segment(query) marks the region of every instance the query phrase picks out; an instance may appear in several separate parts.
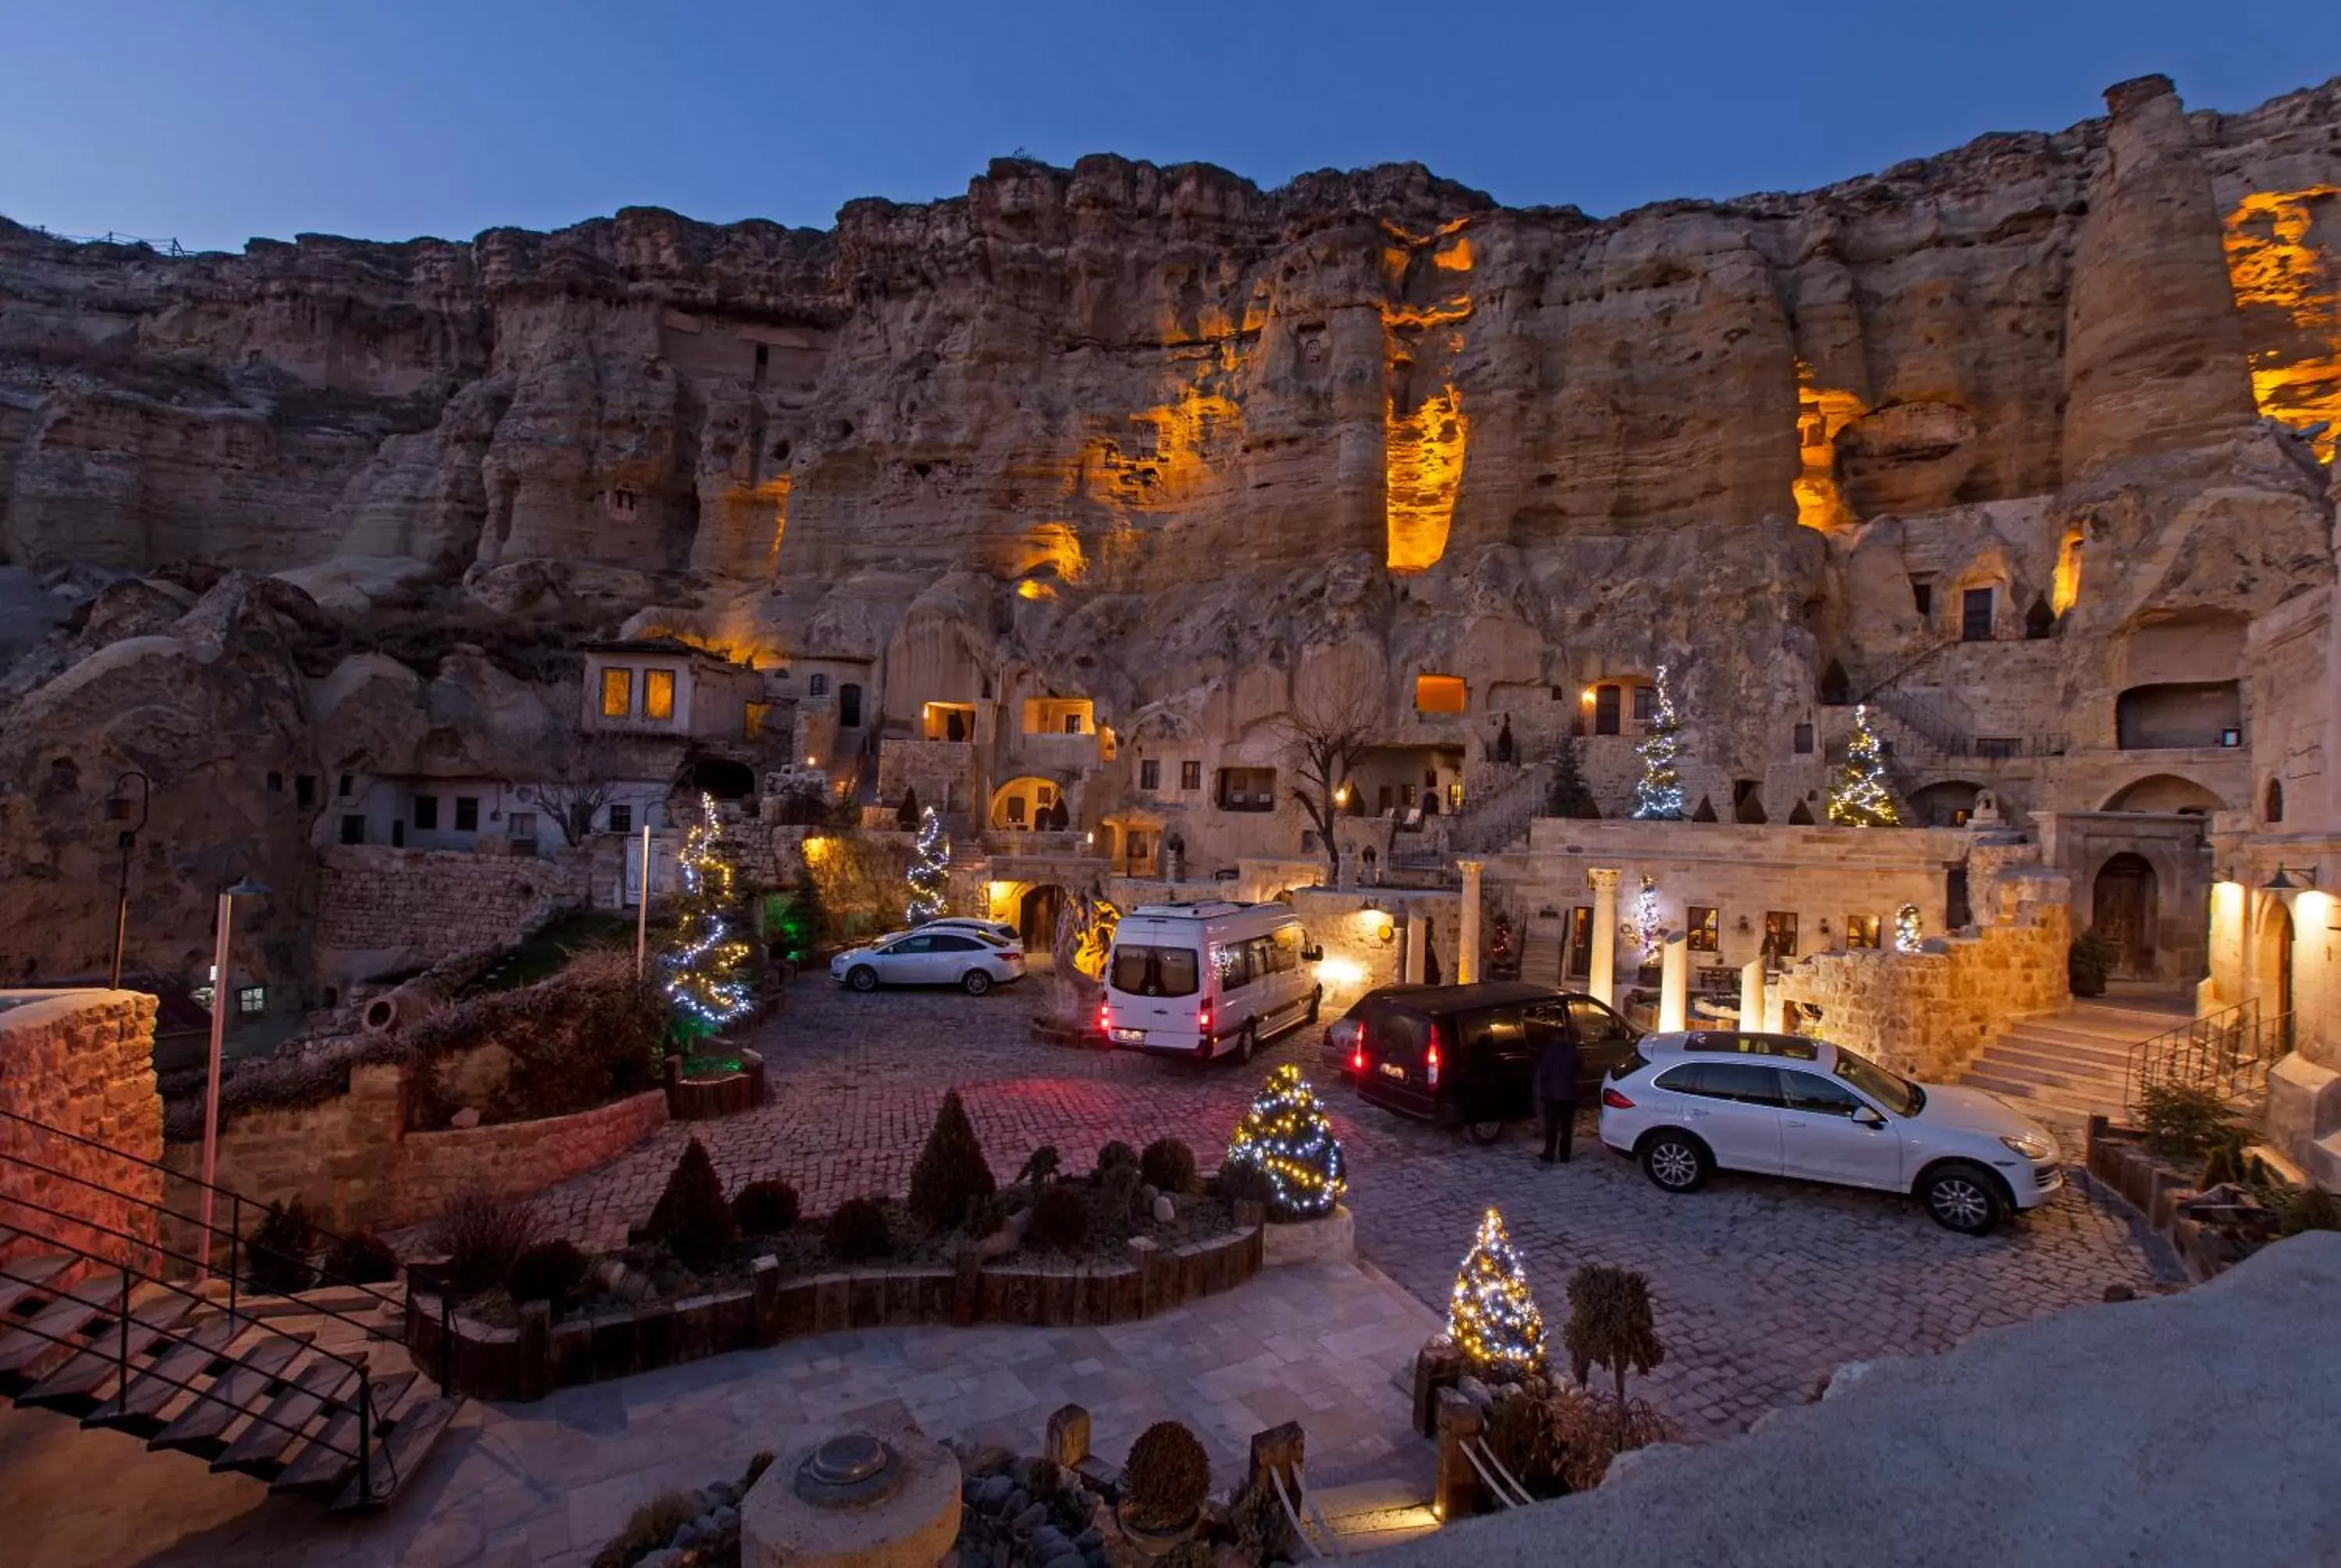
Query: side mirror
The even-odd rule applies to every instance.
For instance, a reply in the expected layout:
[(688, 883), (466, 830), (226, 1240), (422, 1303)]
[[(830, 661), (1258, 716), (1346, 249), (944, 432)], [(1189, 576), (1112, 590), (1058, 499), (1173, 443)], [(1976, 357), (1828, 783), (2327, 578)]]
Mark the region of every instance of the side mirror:
[(1874, 1130), (1885, 1128), (1888, 1121), (1883, 1115), (1871, 1107), (1865, 1106), (1857, 1108), (1850, 1118), (1855, 1125)]

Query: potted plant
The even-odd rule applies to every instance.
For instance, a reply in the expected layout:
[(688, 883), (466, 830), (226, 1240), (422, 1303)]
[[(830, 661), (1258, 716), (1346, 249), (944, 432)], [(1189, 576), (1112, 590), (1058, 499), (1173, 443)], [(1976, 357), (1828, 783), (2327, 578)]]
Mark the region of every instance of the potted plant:
[(2071, 942), (2068, 957), (2068, 978), (2070, 990), (2075, 996), (2097, 997), (2105, 995), (2107, 981), (2120, 959), (2120, 950), (2112, 941), (2092, 928), (2083, 932)]
[(1180, 1423), (1164, 1420), (1147, 1428), (1132, 1444), (1123, 1474), (1117, 1520), (1133, 1549), (1148, 1558), (1162, 1557), (1192, 1536), (1200, 1523), (1201, 1507), (1210, 1485), (1208, 1455), (1194, 1434)]

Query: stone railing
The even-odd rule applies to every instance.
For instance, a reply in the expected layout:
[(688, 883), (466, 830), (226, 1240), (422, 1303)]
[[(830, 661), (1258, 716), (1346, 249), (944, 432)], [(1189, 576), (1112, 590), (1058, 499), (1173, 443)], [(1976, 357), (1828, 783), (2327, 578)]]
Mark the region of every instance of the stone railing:
[[(0, 1118), (0, 1263), (43, 1251), (45, 1239), (55, 1239), (110, 1258), (126, 1249), (117, 1232), (153, 1243), (156, 1204), (163, 1196), (163, 1174), (136, 1161), (158, 1161), (163, 1154), (162, 1108), (152, 1062), (156, 999), (145, 993), (92, 989), (0, 991), (0, 1108), (13, 1115)], [(42, 1206), (20, 1208), (11, 1197)], [(42, 1174), (23, 1161), (62, 1175)]]

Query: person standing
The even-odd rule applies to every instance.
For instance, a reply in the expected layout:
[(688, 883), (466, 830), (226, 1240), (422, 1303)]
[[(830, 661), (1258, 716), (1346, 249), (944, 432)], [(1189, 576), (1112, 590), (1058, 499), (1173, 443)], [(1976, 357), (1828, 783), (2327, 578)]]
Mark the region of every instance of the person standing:
[(1545, 1164), (1569, 1162), (1579, 1089), (1579, 1052), (1572, 1031), (1562, 1030), (1549, 1034), (1539, 1053), (1534, 1070), (1534, 1086), (1542, 1117), (1545, 1146), (1539, 1158)]

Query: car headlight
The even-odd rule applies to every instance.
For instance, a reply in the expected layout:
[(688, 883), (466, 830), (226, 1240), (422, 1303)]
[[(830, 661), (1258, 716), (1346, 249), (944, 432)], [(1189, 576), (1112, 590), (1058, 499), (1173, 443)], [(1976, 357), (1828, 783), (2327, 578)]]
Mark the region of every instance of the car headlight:
[(2029, 1134), (2010, 1136), (2003, 1136), (2001, 1140), (2007, 1147), (2034, 1162), (2043, 1162), (2054, 1156), (2055, 1146), (2044, 1137)]

